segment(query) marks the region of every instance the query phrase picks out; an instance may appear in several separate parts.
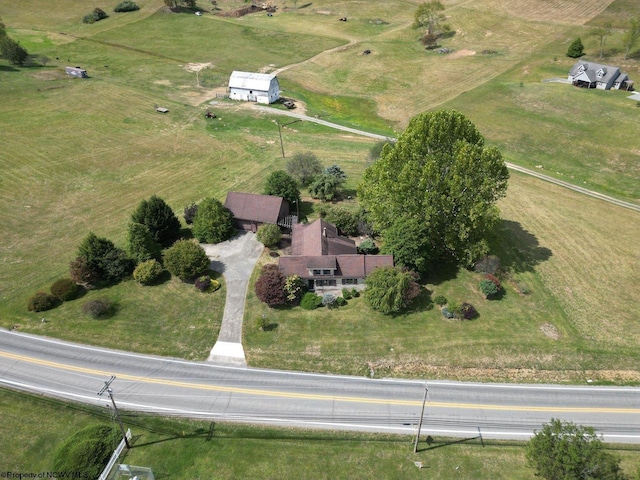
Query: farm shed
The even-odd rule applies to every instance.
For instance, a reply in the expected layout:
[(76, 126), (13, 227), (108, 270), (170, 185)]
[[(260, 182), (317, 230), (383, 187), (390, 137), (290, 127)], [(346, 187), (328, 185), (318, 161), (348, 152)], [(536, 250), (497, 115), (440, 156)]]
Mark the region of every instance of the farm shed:
[(81, 78), (88, 78), (88, 75), (86, 71), (80, 67), (72, 67), (69, 66), (65, 67), (65, 74)]
[(595, 88), (604, 90), (615, 89), (613, 90), (629, 88), (629, 79), (626, 73), (622, 73), (618, 67), (601, 64), (580, 60), (571, 68), (568, 79), (573, 85), (588, 88)]
[(228, 192), (225, 202), (225, 207), (231, 211), (234, 217), (236, 227), (242, 230), (255, 232), (259, 226), (266, 223), (270, 223), (280, 225), (289, 214), (289, 203), (281, 197), (269, 195), (264, 195), (236, 192)]
[(264, 104), (268, 104), (273, 103), (278, 100), (280, 91), (278, 79), (275, 75), (246, 72), (237, 71), (233, 71), (229, 80), (229, 97), (233, 100), (251, 101)]

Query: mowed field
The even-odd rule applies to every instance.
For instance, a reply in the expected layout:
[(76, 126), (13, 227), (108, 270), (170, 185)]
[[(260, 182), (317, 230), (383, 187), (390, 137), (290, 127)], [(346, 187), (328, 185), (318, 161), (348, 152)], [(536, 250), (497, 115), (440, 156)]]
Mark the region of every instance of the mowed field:
[[(318, 1), (305, 8), (280, 10), (273, 18), (261, 14), (234, 19), (167, 13), (159, 1), (140, 1), (140, 12), (116, 15), (90, 26), (79, 23), (88, 8), (79, 2), (66, 1), (51, 15), (40, 15), (47, 2), (30, 0), (20, 6), (1, 6), (0, 15), (11, 33), (33, 53), (50, 57), (49, 65), (16, 68), (0, 60), (0, 212), (0, 326), (91, 343), (195, 359), (205, 359), (219, 328), (225, 290), (204, 296), (174, 279), (149, 289), (128, 282), (84, 297), (41, 315), (26, 312), (27, 297), (65, 275), (78, 243), (90, 230), (123, 246), (128, 218), (140, 200), (157, 193), (180, 214), (185, 205), (211, 195), (222, 200), (229, 190), (261, 192), (265, 175), (283, 166), (275, 115), (257, 114), (245, 106), (224, 101), (208, 106), (233, 70), (283, 70), (279, 75), (284, 91), (298, 93), (310, 113), (390, 134), (400, 130), (414, 113), (438, 107), (457, 107), (479, 126), (489, 143), (500, 146), (506, 159), (621, 198), (638, 199), (637, 107), (620, 92), (587, 92), (564, 85), (540, 83), (543, 78), (565, 76), (572, 62), (563, 57), (569, 42), (599, 15), (623, 15), (607, 9), (607, 2), (554, 1), (496, 2), (485, 0), (446, 2), (448, 18), (456, 34), (443, 42), (455, 51), (447, 56), (423, 50), (410, 24), (417, 2)], [(639, 334), (638, 214), (515, 174), (501, 207), (505, 219), (493, 243), (517, 281), (528, 283), (532, 293), (520, 296), (508, 282), (504, 299), (488, 303), (477, 292), (477, 277), (465, 271), (430, 279), (418, 308), (394, 319), (371, 314), (357, 298), (342, 310), (311, 312), (266, 310), (250, 295), (245, 330), (247, 354), (252, 365), (359, 373), (371, 366), (394, 375), (545, 381), (574, 381), (586, 378), (624, 383), (638, 382)], [(349, 176), (347, 187), (352, 192), (365, 168), (370, 141), (299, 121), (282, 130), (286, 155), (313, 150), (325, 165), (339, 163)], [(429, 302), (429, 291), (476, 304), (482, 316), (474, 323), (446, 323)], [(82, 301), (101, 296), (111, 297), (120, 304), (116, 316), (98, 323), (81, 315)], [(86, 67), (92, 79), (76, 80), (62, 74), (66, 63)], [(278, 327), (270, 332), (257, 332), (253, 322), (265, 311)], [(195, 75), (184, 68), (189, 63), (211, 63), (200, 78), (206, 86), (197, 87)], [(616, 120), (616, 128), (601, 130), (592, 118)], [(202, 113), (212, 107), (219, 118), (206, 123)], [(639, 61), (631, 58), (627, 68), (633, 79)], [(167, 106), (171, 113), (159, 115), (153, 105)], [(588, 50), (594, 50), (594, 39), (585, 40)]]

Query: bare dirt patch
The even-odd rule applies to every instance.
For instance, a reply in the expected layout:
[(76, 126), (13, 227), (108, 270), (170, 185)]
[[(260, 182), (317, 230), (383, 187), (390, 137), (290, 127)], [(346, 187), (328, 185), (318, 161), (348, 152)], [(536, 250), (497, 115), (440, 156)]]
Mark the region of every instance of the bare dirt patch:
[(552, 339), (557, 340), (560, 338), (560, 334), (556, 327), (552, 324), (548, 323), (546, 323), (542, 325), (541, 324), (540, 329), (544, 335)]
[(152, 83), (159, 85), (167, 86), (171, 86), (172, 85), (171, 81), (167, 80), (156, 80)]
[(451, 59), (461, 58), (469, 56), (472, 56), (476, 54), (476, 51), (465, 49), (461, 49), (463, 50), (457, 50), (447, 55), (446, 58)]

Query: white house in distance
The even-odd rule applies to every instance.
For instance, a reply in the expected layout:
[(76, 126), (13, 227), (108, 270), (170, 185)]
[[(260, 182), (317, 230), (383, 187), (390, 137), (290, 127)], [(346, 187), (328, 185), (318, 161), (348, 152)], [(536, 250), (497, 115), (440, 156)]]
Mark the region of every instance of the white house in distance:
[(229, 80), (229, 96), (231, 100), (251, 101), (264, 104), (268, 104), (273, 103), (278, 100), (280, 91), (278, 79), (275, 75), (237, 71), (233, 71)]
[(574, 85), (589, 88), (595, 88), (604, 90), (615, 89), (629, 89), (633, 83), (629, 79), (626, 73), (621, 72), (619, 67), (600, 64), (579, 60), (572, 68), (568, 76), (568, 81)]

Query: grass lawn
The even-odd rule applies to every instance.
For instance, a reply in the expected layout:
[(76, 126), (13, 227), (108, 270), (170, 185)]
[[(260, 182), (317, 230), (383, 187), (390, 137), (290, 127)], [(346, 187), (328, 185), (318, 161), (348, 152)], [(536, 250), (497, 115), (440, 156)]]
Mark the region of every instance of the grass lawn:
[[(413, 438), (405, 436), (273, 428), (156, 417), (123, 412), (123, 423), (134, 435), (133, 447), (121, 460), (124, 464), (151, 467), (156, 478), (266, 478), (335, 479), (424, 478), (425, 473), (431, 478), (532, 479), (532, 472), (525, 464), (524, 442), (484, 441), (484, 448), (478, 439), (457, 440), (435, 437), (431, 446), (421, 443), (417, 454), (413, 454)], [(0, 431), (0, 468), (4, 472), (36, 473), (50, 471), (57, 448), (77, 430), (96, 423), (110, 424), (117, 429), (107, 409), (71, 404), (0, 388), (0, 409), (3, 413), (3, 427)], [(612, 452), (621, 457), (624, 472), (635, 473), (639, 459), (638, 448), (617, 446)], [(415, 461), (423, 462), (424, 470), (416, 469)]]
[[(500, 203), (504, 220), (493, 242), (493, 249), (512, 273), (511, 279), (503, 282), (505, 293), (501, 300), (485, 300), (477, 288), (481, 275), (464, 270), (436, 273), (431, 276), (415, 308), (405, 314), (389, 317), (372, 312), (361, 298), (350, 300), (347, 306), (335, 310), (269, 309), (250, 292), (245, 320), (245, 348), (249, 363), (258, 366), (359, 374), (366, 374), (372, 365), (380, 376), (434, 377), (473, 380), (480, 378), (502, 381), (583, 382), (588, 378), (598, 382), (639, 383), (637, 367), (640, 357), (638, 346), (636, 302), (640, 301), (636, 289), (624, 287), (639, 284), (640, 278), (634, 266), (633, 240), (640, 232), (635, 212), (604, 204), (515, 173), (511, 179), (507, 198)], [(473, 303), (481, 317), (471, 322), (447, 321), (429, 300), (436, 295), (444, 295), (451, 301)], [(254, 322), (263, 315), (277, 328), (266, 332), (257, 329)], [(530, 294), (520, 296), (514, 287), (519, 283), (525, 283)], [(609, 234), (621, 222), (629, 227), (615, 237)], [(595, 264), (588, 259), (607, 258), (606, 263)]]

